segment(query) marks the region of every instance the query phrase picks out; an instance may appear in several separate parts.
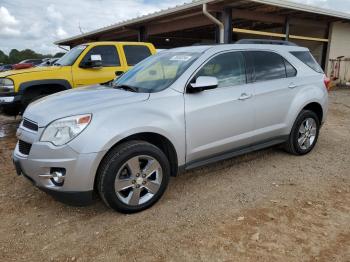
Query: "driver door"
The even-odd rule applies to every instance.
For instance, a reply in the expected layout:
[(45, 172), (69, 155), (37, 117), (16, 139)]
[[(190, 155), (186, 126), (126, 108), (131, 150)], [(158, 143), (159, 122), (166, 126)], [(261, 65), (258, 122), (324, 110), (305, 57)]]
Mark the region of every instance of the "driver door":
[[(114, 79), (116, 75), (115, 74), (116, 71), (125, 71), (121, 64), (116, 46), (114, 45), (104, 45), (93, 47), (89, 50), (81, 61), (81, 62), (74, 66), (72, 72), (73, 80), (75, 87), (84, 86), (105, 83)], [(91, 60), (91, 56), (100, 56), (102, 60), (102, 67), (96, 68), (84, 68), (80, 65)]]
[(187, 157), (186, 162), (189, 163), (204, 159), (212, 156), (219, 155), (250, 144), (250, 140), (254, 126), (254, 108), (252, 102), (253, 89), (252, 91), (247, 84), (244, 55), (240, 52), (225, 52), (217, 55), (209, 60), (196, 74), (193, 80), (200, 76), (212, 76), (218, 78), (218, 86), (217, 88), (196, 93), (185, 93), (185, 100), (186, 136), (187, 148)]

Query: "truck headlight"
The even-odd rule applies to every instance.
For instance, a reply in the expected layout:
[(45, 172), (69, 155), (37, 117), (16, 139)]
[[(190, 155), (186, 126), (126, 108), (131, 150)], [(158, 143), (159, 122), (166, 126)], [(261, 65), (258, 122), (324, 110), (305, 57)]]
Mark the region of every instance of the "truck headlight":
[(0, 92), (13, 92), (14, 88), (14, 83), (11, 79), (5, 78), (0, 78)]
[(64, 145), (72, 140), (77, 136), (88, 126), (91, 121), (92, 115), (90, 114), (86, 114), (84, 115), (80, 115), (68, 117), (56, 120), (49, 124), (45, 129), (41, 137), (40, 141), (45, 142), (50, 142), (55, 145), (58, 146)]

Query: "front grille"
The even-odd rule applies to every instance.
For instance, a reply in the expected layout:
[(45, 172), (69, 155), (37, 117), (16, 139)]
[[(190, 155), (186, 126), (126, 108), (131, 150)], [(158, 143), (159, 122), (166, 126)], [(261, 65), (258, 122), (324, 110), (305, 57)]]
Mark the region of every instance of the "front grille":
[(23, 127), (24, 127), (30, 130), (37, 131), (38, 131), (38, 125), (35, 123), (27, 119), (24, 119), (23, 121), (23, 125), (22, 123)]
[(25, 142), (21, 140), (19, 140), (18, 143), (19, 147), (19, 151), (20, 153), (25, 155), (29, 155), (32, 145), (32, 144)]

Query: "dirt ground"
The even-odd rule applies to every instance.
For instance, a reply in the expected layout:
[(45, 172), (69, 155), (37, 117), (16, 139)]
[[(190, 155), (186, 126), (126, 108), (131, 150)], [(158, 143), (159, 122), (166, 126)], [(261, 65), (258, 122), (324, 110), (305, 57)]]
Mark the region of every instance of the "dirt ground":
[(91, 206), (80, 208), (65, 206), (32, 186), (25, 178), (16, 176), (11, 161), (11, 154), (16, 142), (15, 131), (18, 121), (0, 115), (0, 261), (350, 261), (350, 89), (331, 92), (329, 117), (321, 132), (318, 144), (312, 153), (303, 157), (291, 156), (276, 148), (256, 152), (183, 174), (171, 179), (167, 192), (155, 206), (141, 213), (130, 215), (116, 213), (107, 208), (98, 200)]

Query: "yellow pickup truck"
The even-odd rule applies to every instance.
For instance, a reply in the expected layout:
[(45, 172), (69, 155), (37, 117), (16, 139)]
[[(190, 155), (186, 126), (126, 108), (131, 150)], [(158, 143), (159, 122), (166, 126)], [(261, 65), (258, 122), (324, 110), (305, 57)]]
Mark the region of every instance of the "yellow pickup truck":
[(37, 99), (47, 95), (77, 87), (103, 83), (107, 83), (139, 62), (149, 56), (156, 53), (156, 50), (152, 44), (139, 42), (92, 42), (74, 47), (55, 63), (54, 66), (46, 67), (38, 67), (21, 70), (14, 70), (0, 73), (0, 107), (5, 114), (10, 115), (16, 115), (22, 113), (28, 104)]

